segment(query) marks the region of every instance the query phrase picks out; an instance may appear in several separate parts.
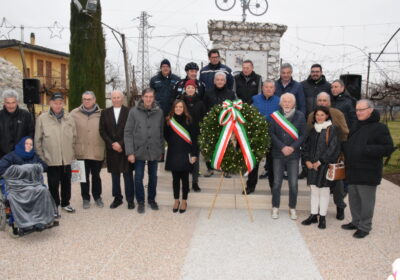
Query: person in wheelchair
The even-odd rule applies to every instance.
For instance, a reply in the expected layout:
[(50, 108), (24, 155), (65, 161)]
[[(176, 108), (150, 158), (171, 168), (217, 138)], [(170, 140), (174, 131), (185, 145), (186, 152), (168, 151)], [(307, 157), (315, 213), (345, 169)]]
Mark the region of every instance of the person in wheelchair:
[(37, 156), (33, 148), (33, 140), (29, 137), (23, 137), (15, 147), (15, 150), (4, 156), (0, 161), (0, 175), (4, 180), (5, 184), (2, 186), (3, 202), (7, 201), (11, 209), (11, 215), (9, 216), (8, 223), (12, 228), (11, 233), (15, 236), (22, 235), (34, 231), (39, 231), (59, 224), (55, 220), (57, 214), (57, 207), (48, 189), (43, 183), (43, 172), (47, 169), (47, 165)]

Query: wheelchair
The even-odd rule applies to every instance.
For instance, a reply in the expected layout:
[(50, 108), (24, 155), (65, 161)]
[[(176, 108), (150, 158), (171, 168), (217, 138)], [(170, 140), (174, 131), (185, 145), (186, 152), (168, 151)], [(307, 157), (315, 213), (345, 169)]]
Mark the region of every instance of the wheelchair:
[(0, 184), (1, 188), (0, 195), (0, 231), (5, 231), (8, 225), (8, 230), (10, 235), (15, 238), (17, 237), (21, 237), (30, 233), (39, 231), (39, 232), (59, 225), (59, 221), (55, 220), (51, 223), (43, 225), (44, 224), (39, 224), (29, 227), (25, 228), (21, 228), (17, 227), (12, 212), (10, 203), (7, 199), (8, 194), (6, 186), (6, 183), (4, 179), (0, 179)]

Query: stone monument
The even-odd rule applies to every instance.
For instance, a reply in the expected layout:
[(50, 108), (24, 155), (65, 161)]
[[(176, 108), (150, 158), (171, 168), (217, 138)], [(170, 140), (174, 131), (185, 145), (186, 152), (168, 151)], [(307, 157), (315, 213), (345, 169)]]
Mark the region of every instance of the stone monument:
[(21, 71), (10, 62), (0, 57), (0, 110), (3, 106), (3, 101), (2, 94), (5, 89), (13, 89), (17, 91), (19, 95), (19, 106), (26, 109), (26, 105), (23, 102), (23, 94), (22, 81), (23, 77)]
[(227, 66), (231, 67), (233, 72), (237, 71), (241, 71), (241, 65), (244, 60), (249, 59), (253, 61), (255, 72), (261, 75), (264, 79), (275, 79), (279, 78), (280, 57), (280, 40), (288, 26), (269, 23), (263, 23), (241, 22), (232, 21), (210, 20), (208, 23), (208, 27), (210, 39), (213, 43), (213, 48), (218, 49)]

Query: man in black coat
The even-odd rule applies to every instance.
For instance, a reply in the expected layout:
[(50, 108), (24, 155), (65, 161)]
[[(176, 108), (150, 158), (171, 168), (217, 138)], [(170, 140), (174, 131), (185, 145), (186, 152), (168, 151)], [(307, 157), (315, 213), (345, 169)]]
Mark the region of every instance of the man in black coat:
[(312, 64), (310, 74), (307, 79), (301, 82), (303, 86), (304, 93), (306, 101), (306, 116), (313, 112), (316, 106), (316, 99), (318, 94), (322, 92), (331, 93), (331, 85), (326, 79), (322, 71), (322, 66), (319, 64)]
[(9, 89), (3, 92), (2, 96), (4, 104), (3, 110), (0, 111), (0, 158), (14, 150), (15, 145), (25, 136), (29, 136), (33, 139), (34, 133), (34, 123), (32, 115), (27, 111), (18, 107), (18, 94), (15, 90)]
[[(235, 100), (235, 95), (233, 91), (227, 87), (227, 77), (225, 73), (220, 71), (215, 74), (214, 79), (214, 87), (206, 91), (204, 99), (204, 104), (208, 113), (214, 105), (221, 104), (227, 99), (231, 100)], [(207, 167), (207, 171), (204, 175), (205, 177), (209, 177), (213, 175), (213, 171), (212, 171), (210, 162), (206, 162)], [(226, 177), (229, 178), (229, 175), (226, 174)]]
[(342, 80), (336, 80), (331, 83), (332, 103), (332, 107), (340, 110), (344, 114), (347, 124), (347, 125), (350, 130), (357, 120), (355, 112), (355, 106), (356, 100), (345, 90), (345, 86)]
[(234, 76), (234, 81), (233, 90), (236, 94), (236, 96), (244, 102), (250, 105), (252, 104), (252, 97), (257, 94), (261, 92), (262, 84), (262, 77), (254, 72), (254, 66), (252, 60), (245, 60), (242, 64), (242, 71), (238, 74)]
[(344, 147), (345, 155), (346, 179), (349, 184), (349, 201), (352, 218), (352, 222), (341, 226), (345, 230), (358, 230), (352, 235), (356, 238), (363, 238), (368, 235), (372, 227), (372, 221), (375, 203), (375, 199), (377, 186), (381, 183), (383, 166), (383, 157), (389, 156), (394, 150), (392, 138), (389, 130), (385, 124), (379, 122), (380, 118), (378, 111), (374, 110), (373, 103), (369, 100), (364, 99), (357, 102), (356, 108), (357, 120), (350, 131), (348, 139)]
[(123, 174), (125, 189), (125, 194), (128, 205), (128, 209), (135, 209), (134, 199), (133, 165), (129, 163), (125, 154), (124, 141), (124, 129), (129, 113), (129, 108), (123, 105), (124, 96), (122, 92), (117, 90), (112, 92), (111, 95), (112, 107), (105, 109), (101, 112), (100, 123), (100, 134), (104, 141), (106, 146), (106, 159), (108, 172), (111, 173), (112, 179), (112, 193), (114, 200), (109, 207), (112, 209), (119, 207), (123, 202), (123, 197), (121, 193), (120, 179), (121, 173)]
[(151, 78), (150, 82), (150, 86), (155, 92), (155, 97), (158, 104), (162, 110), (165, 117), (169, 112), (172, 104), (173, 86), (181, 79), (176, 75), (172, 74), (171, 69), (171, 65), (168, 59), (163, 59), (160, 64), (160, 70), (158, 74)]

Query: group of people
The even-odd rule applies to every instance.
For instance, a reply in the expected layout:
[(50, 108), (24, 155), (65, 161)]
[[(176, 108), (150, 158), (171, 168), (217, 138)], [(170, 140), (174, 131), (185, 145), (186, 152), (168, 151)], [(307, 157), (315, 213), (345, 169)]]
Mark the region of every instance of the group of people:
[[(5, 156), (0, 162), (2, 172), (9, 164), (4, 160), (23, 136), (34, 141), (36, 160), (46, 167), (49, 189), (58, 207), (71, 213), (76, 210), (70, 205), (71, 191), (71, 162), (75, 159), (84, 161), (86, 182), (80, 184), (84, 209), (89, 208), (91, 197), (97, 207), (103, 207), (100, 171), (105, 158), (112, 181), (112, 194), (114, 199), (109, 208), (116, 208), (123, 203), (120, 179), (122, 173), (125, 185), (125, 198), (129, 209), (135, 209), (135, 196), (139, 213), (145, 213), (144, 171), (147, 164), (149, 182), (148, 187), (147, 202), (152, 210), (158, 210), (156, 195), (158, 162), (165, 160), (165, 169), (171, 171), (174, 200), (172, 211), (184, 213), (188, 208), (189, 175), (192, 174), (192, 189), (199, 193), (199, 146), (197, 139), (200, 132), (200, 122), (212, 107), (227, 100), (241, 99), (245, 103), (255, 107), (268, 123), (272, 145), (267, 152), (263, 174), (258, 175), (259, 162), (248, 176), (245, 191), (248, 195), (254, 192), (259, 178), (268, 178), (272, 196), (272, 219), (279, 218), (280, 201), (282, 182), (286, 176), (289, 186), (289, 215), (292, 220), (297, 220), (296, 205), (299, 178), (306, 177), (311, 193), (310, 216), (301, 223), (306, 226), (315, 223), (323, 230), (326, 226), (326, 216), (331, 192), (337, 208), (336, 219), (344, 220), (345, 196), (348, 191), (352, 222), (341, 227), (350, 230), (356, 230), (354, 237), (361, 238), (366, 236), (371, 229), (376, 190), (382, 178), (382, 158), (391, 154), (393, 150), (393, 144), (388, 128), (379, 121), (379, 114), (370, 100), (356, 101), (346, 90), (342, 80), (334, 80), (331, 85), (326, 79), (319, 64), (311, 65), (310, 77), (300, 83), (294, 80), (292, 66), (287, 63), (281, 65), (279, 80), (262, 80), (261, 76), (255, 73), (252, 60), (243, 60), (241, 73), (233, 76), (230, 68), (220, 62), (219, 50), (213, 49), (208, 52), (209, 64), (200, 69), (196, 63), (188, 63), (185, 68), (186, 76), (183, 80), (171, 73), (171, 64), (166, 58), (161, 62), (159, 73), (150, 80), (150, 88), (144, 89), (138, 103), (130, 109), (124, 106), (124, 94), (117, 90), (111, 93), (112, 106), (102, 110), (96, 103), (96, 95), (89, 90), (82, 94), (82, 104), (70, 113), (64, 112), (64, 96), (58, 92), (52, 95), (50, 102), (50, 110), (38, 117), (34, 132), (32, 116), (17, 106), (18, 96), (12, 89), (3, 93), (4, 108), (0, 113), (0, 131), (1, 135), (0, 156)], [(344, 154), (346, 170), (346, 180), (330, 181), (326, 179), (328, 165), (337, 161), (340, 154)], [(209, 177), (214, 174), (210, 163), (206, 161), (207, 171), (204, 176)], [(167, 152), (165, 157), (165, 141), (167, 145)], [(17, 161), (13, 164), (20, 164), (25, 161)]]

